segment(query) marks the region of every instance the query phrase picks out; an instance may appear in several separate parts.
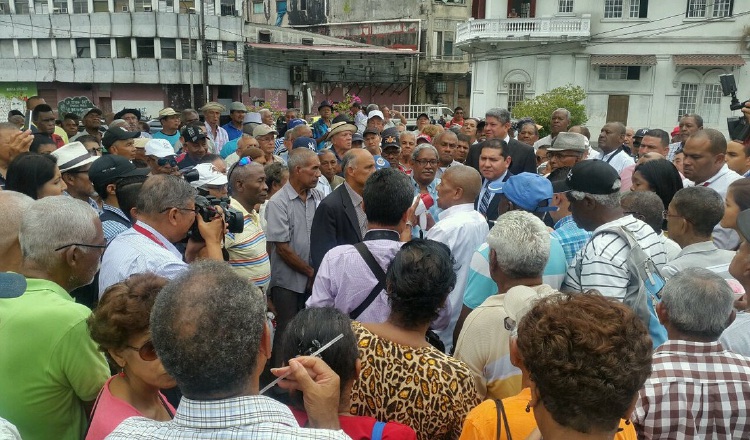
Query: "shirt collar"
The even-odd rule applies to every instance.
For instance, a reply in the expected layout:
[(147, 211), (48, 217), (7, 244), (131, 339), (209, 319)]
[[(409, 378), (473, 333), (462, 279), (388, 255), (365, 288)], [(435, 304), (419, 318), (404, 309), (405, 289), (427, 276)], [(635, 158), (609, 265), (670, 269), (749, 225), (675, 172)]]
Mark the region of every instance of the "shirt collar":
[(72, 302), (75, 301), (70, 294), (58, 284), (52, 281), (45, 279), (30, 278), (26, 278), (27, 285), (26, 292), (35, 291), (48, 290), (64, 299), (68, 300)]
[(299, 426), (288, 407), (268, 397), (255, 395), (256, 396), (245, 396), (227, 399), (204, 401), (192, 400), (183, 396), (173, 421), (179, 425), (201, 429), (220, 429), (265, 423), (279, 423), (298, 429)]
[(704, 182), (699, 182), (701, 183), (696, 182), (696, 186), (702, 186), (706, 185), (710, 187), (710, 185), (722, 177), (729, 172), (728, 166), (725, 163), (722, 167), (715, 175), (708, 179)]
[(504, 140), (506, 144), (509, 144), (510, 140), (510, 138), (509, 134), (506, 134), (506, 137), (502, 140)]
[[(434, 191), (439, 180), (436, 176), (433, 180), (428, 186), (427, 184), (427, 188), (429, 192), (433, 192)], [(416, 181), (412, 175), (411, 177), (410, 175), (413, 186), (418, 190), (420, 189), (419, 185)]]
[(685, 255), (693, 253), (698, 253), (714, 251), (718, 249), (712, 241), (706, 241), (704, 242), (696, 243), (683, 247), (676, 258)]
[(363, 200), (362, 196), (361, 196), (353, 190), (349, 184), (345, 180), (344, 184), (347, 191), (351, 199), (352, 203), (355, 207), (359, 206), (362, 202)]
[(571, 214), (562, 218), (555, 223), (554, 228), (555, 229), (557, 229), (570, 223), (574, 223), (574, 221)]
[(130, 221), (123, 211), (117, 207), (110, 205), (106, 203), (103, 203), (102, 210), (106, 210), (111, 212), (121, 217), (126, 220), (130, 223)]
[(233, 197), (230, 197), (230, 206), (235, 209), (239, 211), (243, 214), (243, 217), (249, 215), (254, 214), (256, 210), (252, 209), (251, 211), (247, 211), (244, 207), (238, 200)]
[(723, 347), (719, 341), (705, 343), (682, 340), (674, 340), (670, 339), (656, 349), (656, 353), (673, 353), (678, 352), (699, 355), (704, 355), (720, 353), (725, 351)]
[(503, 182), (506, 177), (508, 173), (508, 172), (507, 168), (506, 170), (501, 176), (494, 180), (489, 182), (485, 179), (485, 189), (489, 184), (490, 183), (501, 182)]
[(172, 243), (158, 231), (149, 225), (142, 221), (138, 221), (137, 224), (141, 227), (154, 234), (154, 235), (166, 248), (171, 250), (176, 249)]
[(456, 215), (465, 212), (470, 212), (474, 211), (474, 203), (465, 203), (463, 204), (455, 205), (442, 211), (440, 214), (440, 220), (444, 220), (452, 215)]

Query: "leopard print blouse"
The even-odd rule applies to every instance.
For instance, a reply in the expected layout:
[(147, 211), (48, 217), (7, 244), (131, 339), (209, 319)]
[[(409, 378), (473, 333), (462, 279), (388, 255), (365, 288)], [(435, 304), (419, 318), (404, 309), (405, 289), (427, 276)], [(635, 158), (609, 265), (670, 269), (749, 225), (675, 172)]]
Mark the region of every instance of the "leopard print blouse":
[(418, 440), (453, 440), (459, 438), (465, 417), (480, 401), (470, 369), (462, 362), (431, 347), (417, 348), (400, 345), (372, 333), (357, 322), (353, 322), (352, 327), (358, 338), (359, 357), (361, 364), (360, 378), (353, 384), (350, 414), (373, 417), (382, 421), (395, 421), (412, 427), (416, 431)]

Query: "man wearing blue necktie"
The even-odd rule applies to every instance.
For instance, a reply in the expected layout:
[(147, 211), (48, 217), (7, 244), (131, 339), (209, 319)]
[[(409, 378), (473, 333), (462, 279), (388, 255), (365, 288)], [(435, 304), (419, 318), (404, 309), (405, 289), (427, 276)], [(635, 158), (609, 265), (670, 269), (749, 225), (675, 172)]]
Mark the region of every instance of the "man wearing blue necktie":
[[(475, 209), (487, 218), (488, 222), (493, 222), (498, 216), (498, 211), (499, 197), (496, 196), (496, 188), (500, 187), (512, 174), (508, 169), (511, 163), (511, 158), (507, 151), (507, 145), (502, 139), (490, 139), (485, 142), (480, 153), (479, 164), (479, 170), (483, 180), (483, 184), (482, 189), (475, 203)], [(488, 191), (490, 185), (495, 191)]]

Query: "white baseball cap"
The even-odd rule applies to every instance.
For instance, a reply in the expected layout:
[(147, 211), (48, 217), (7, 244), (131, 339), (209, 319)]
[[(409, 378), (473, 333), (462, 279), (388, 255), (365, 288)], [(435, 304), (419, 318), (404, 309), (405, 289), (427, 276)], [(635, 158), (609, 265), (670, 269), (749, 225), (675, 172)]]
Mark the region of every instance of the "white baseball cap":
[(57, 160), (59, 170), (62, 173), (75, 169), (94, 162), (98, 157), (93, 157), (82, 143), (76, 141), (65, 145), (51, 153)]
[(199, 179), (190, 183), (191, 185), (196, 188), (202, 187), (206, 185), (210, 185), (219, 186), (227, 184), (228, 180), (226, 175), (220, 172), (210, 163), (203, 163), (196, 165), (194, 169), (199, 172)]
[(171, 144), (167, 140), (163, 139), (149, 139), (145, 145), (145, 154), (159, 158), (163, 158), (171, 156), (175, 156), (174, 150)]
[(373, 110), (368, 113), (368, 120), (374, 118), (374, 117), (378, 117), (382, 119), (383, 120), (385, 120), (384, 115), (380, 110)]

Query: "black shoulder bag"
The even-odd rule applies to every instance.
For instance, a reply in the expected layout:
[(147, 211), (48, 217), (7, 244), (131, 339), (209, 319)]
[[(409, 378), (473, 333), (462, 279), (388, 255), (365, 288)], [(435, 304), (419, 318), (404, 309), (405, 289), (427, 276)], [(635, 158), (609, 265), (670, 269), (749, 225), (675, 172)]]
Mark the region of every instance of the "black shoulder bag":
[(385, 289), (386, 281), (386, 275), (382, 268), (379, 265), (363, 241), (358, 243), (354, 244), (355, 249), (357, 250), (371, 271), (378, 281), (362, 303), (349, 313), (349, 317), (353, 320), (356, 320), (363, 312), (366, 308), (370, 306), (380, 292)]
[(497, 440), (501, 440), (500, 433), (501, 435), (501, 418), (505, 428), (506, 436), (507, 440), (512, 440), (506, 413), (501, 399), (495, 399), (496, 408), (497, 412), (497, 425), (496, 430), (497, 436)]

